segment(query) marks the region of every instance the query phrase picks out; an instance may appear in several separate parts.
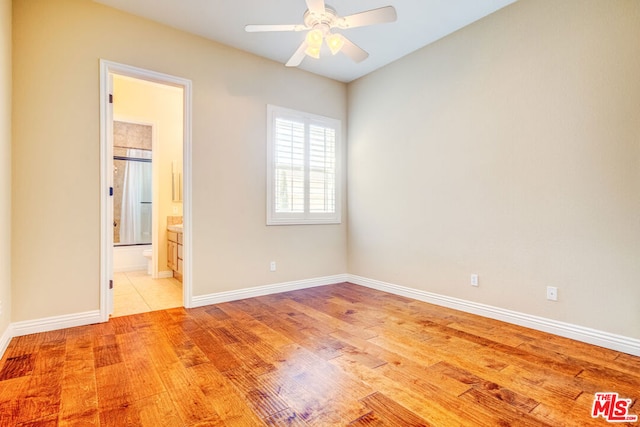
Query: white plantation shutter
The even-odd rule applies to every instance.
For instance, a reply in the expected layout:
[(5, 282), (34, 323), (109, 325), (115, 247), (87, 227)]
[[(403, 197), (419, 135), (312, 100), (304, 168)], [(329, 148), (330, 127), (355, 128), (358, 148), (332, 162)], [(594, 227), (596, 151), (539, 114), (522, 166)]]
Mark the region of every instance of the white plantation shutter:
[(328, 213), (335, 212), (335, 183), (336, 165), (335, 158), (336, 154), (335, 147), (335, 130), (315, 125), (310, 125), (309, 162), (309, 208), (310, 212), (319, 212)]
[(305, 204), (304, 196), (305, 158), (304, 148), (305, 136), (304, 123), (284, 119), (276, 118), (275, 127), (275, 177), (275, 211), (279, 213), (290, 212), (304, 212)]
[(307, 224), (340, 223), (339, 188), (339, 163), (340, 121), (328, 118), (268, 105), (268, 159), (267, 224)]

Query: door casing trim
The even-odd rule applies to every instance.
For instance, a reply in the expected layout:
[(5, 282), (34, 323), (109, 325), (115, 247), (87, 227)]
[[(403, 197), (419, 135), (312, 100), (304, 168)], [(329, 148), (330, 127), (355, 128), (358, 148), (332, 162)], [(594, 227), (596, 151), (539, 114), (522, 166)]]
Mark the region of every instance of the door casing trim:
[(167, 85), (182, 87), (183, 91), (183, 205), (183, 271), (183, 305), (187, 308), (192, 307), (192, 159), (192, 84), (191, 80), (115, 62), (101, 59), (100, 64), (100, 215), (101, 219), (100, 244), (100, 319), (104, 322), (108, 321), (111, 310), (109, 283), (113, 275), (113, 257), (112, 244), (108, 234), (113, 232), (111, 220), (112, 215), (109, 188), (112, 184), (112, 178), (113, 158), (109, 156), (110, 148), (108, 121), (113, 116), (109, 101), (110, 84), (109, 74), (117, 74)]

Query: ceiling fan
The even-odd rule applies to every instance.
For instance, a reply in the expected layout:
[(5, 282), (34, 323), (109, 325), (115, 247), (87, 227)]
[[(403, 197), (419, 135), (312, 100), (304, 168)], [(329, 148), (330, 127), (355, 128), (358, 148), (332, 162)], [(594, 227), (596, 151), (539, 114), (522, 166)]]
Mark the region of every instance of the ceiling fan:
[(265, 25), (245, 25), (246, 32), (300, 31), (308, 31), (305, 39), (285, 65), (291, 67), (299, 66), (306, 55), (318, 59), (323, 41), (327, 44), (332, 54), (336, 54), (341, 51), (357, 63), (366, 59), (369, 55), (366, 51), (356, 45), (340, 33), (332, 31), (337, 28), (341, 30), (383, 23), (393, 22), (398, 18), (394, 6), (388, 6), (362, 12), (343, 17), (339, 16), (333, 8), (325, 4), (324, 0), (305, 0), (308, 8), (303, 17), (303, 24)]

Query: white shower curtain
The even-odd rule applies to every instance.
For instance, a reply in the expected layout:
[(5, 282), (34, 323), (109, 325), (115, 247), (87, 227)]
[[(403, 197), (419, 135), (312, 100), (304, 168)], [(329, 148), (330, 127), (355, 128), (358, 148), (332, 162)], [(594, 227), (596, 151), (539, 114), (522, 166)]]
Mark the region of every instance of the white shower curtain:
[[(120, 243), (129, 244), (152, 243), (152, 236), (151, 220), (152, 216), (152, 166), (151, 162), (144, 162), (132, 160), (127, 160), (125, 166), (120, 229)], [(127, 149), (127, 157), (142, 159), (151, 159), (151, 151), (138, 149)]]

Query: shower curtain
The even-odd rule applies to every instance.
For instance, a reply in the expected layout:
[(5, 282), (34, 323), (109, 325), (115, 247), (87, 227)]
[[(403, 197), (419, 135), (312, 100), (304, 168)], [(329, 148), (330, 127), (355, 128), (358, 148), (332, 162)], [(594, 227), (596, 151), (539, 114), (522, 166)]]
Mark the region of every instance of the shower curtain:
[[(125, 169), (122, 202), (120, 230), (120, 242), (130, 244), (152, 243), (152, 173), (152, 163), (127, 159)], [(151, 151), (139, 149), (127, 149), (127, 157), (138, 159), (151, 159)]]

